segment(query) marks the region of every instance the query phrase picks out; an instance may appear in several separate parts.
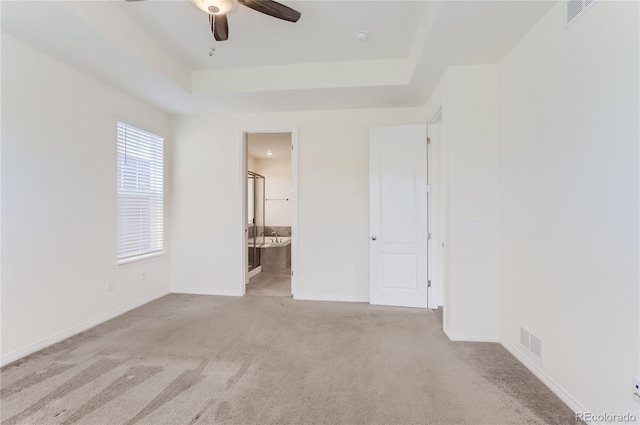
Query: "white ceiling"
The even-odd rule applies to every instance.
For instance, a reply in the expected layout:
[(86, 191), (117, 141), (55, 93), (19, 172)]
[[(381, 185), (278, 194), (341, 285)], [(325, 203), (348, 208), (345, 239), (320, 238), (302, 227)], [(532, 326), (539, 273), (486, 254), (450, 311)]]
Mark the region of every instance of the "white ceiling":
[[(261, 159), (286, 159), (291, 157), (291, 133), (251, 133), (247, 135), (247, 152), (250, 157)], [(267, 155), (268, 151), (272, 153), (272, 155)]]
[[(229, 15), (230, 39), (215, 43), (208, 27), (207, 16), (188, 1), (151, 0), (139, 2), (93, 0), (83, 1), (5, 1), (0, 1), (2, 30), (84, 71), (145, 99), (172, 113), (297, 110), (423, 106), (447, 66), (497, 63), (548, 10), (553, 2), (541, 0), (489, 1), (312, 0), (282, 1), (303, 14), (296, 24), (275, 19), (239, 5)], [(355, 30), (368, 30), (369, 40), (363, 43), (354, 39)], [(217, 50), (211, 58), (208, 53), (213, 44)]]
[[(296, 23), (286, 22), (260, 13), (241, 5), (236, 6), (228, 15), (229, 27), (229, 40), (217, 43), (211, 35), (207, 15), (196, 7), (191, 1), (149, 1), (119, 2), (117, 5), (121, 12), (137, 22), (148, 32), (157, 35), (157, 40), (188, 63), (194, 69), (204, 69), (291, 64), (298, 63), (397, 58), (406, 57), (413, 42), (424, 6), (424, 2), (410, 1), (341, 1), (337, 2), (315, 1), (282, 1), (302, 13), (302, 18)], [(368, 31), (370, 38), (368, 42), (360, 42), (355, 39), (355, 32), (363, 29)], [(217, 48), (213, 56), (208, 56), (211, 46)]]

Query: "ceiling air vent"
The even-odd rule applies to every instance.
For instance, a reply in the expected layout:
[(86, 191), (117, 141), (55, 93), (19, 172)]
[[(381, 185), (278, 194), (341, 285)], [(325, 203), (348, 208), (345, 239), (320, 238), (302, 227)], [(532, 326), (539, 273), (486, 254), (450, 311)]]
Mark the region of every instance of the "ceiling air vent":
[(597, 0), (565, 0), (565, 22), (567, 25), (571, 23), (584, 14), (584, 12), (590, 8), (590, 6), (594, 4)]

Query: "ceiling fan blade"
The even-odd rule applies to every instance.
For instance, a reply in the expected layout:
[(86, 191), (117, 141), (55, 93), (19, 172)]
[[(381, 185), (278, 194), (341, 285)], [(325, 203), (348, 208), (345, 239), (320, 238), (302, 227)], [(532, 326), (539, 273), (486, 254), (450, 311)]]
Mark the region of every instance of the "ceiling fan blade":
[(271, 0), (238, 0), (239, 3), (250, 8), (273, 17), (292, 22), (297, 22), (301, 16), (301, 13), (278, 2)]
[(218, 15), (209, 15), (209, 19), (212, 32), (216, 41), (224, 41), (228, 39), (228, 22), (226, 14), (220, 14)]

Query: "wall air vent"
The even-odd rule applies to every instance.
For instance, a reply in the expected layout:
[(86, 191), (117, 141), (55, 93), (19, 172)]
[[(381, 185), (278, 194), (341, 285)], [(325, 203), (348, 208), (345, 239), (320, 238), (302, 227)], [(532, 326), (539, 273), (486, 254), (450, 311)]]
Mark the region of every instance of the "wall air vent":
[(530, 341), (530, 349), (531, 353), (538, 357), (542, 362), (543, 358), (543, 347), (542, 340), (541, 340), (536, 337), (532, 335)]
[(525, 329), (521, 327), (520, 330), (520, 343), (528, 349), (530, 348), (530, 333)]
[(576, 20), (586, 12), (597, 0), (565, 0), (565, 24), (568, 25)]
[(523, 346), (534, 356), (543, 364), (543, 343), (541, 339), (533, 335), (529, 331), (522, 327), (520, 327), (520, 344)]

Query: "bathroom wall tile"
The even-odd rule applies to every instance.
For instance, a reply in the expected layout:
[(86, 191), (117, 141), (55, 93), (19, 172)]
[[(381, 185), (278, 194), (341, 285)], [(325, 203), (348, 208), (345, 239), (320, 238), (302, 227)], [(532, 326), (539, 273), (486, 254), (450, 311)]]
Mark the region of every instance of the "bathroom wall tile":
[(272, 232), (276, 232), (279, 236), (285, 236), (290, 237), (291, 235), (291, 226), (265, 226), (265, 234), (269, 236)]

